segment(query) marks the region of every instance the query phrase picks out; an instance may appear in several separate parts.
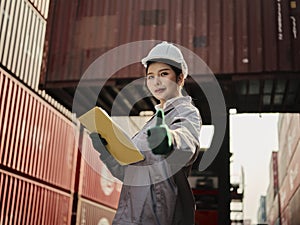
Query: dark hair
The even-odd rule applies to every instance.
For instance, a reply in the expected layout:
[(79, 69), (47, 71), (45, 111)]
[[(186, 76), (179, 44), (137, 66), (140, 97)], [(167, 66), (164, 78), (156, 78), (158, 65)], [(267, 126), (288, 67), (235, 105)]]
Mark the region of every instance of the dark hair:
[(175, 72), (176, 76), (177, 79), (181, 73), (182, 75), (182, 72), (181, 65), (178, 63), (174, 61), (166, 59), (156, 59), (154, 60), (148, 61), (147, 64), (146, 70), (146, 74), (148, 73), (148, 69), (150, 65), (156, 62), (159, 62), (164, 63), (170, 66), (173, 71)]

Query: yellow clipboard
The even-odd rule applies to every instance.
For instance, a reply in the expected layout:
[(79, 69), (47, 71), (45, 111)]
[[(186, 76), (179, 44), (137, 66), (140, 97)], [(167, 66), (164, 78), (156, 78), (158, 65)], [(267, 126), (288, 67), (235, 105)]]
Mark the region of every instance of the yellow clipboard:
[(95, 107), (78, 118), (83, 125), (87, 129), (91, 132), (96, 132), (100, 134), (104, 138), (105, 138), (108, 143), (106, 147), (112, 156), (122, 165), (126, 165), (140, 161), (144, 159), (144, 157), (141, 153), (132, 142), (130, 138), (126, 134), (124, 130), (116, 124), (106, 112), (106, 111), (99, 107)]

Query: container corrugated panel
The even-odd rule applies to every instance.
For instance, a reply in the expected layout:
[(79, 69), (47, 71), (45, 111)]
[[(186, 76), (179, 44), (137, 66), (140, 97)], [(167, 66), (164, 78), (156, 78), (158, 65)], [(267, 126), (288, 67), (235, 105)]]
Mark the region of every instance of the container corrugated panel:
[(81, 151), (82, 152), (81, 163), (79, 187), (79, 195), (91, 200), (115, 209), (117, 208), (118, 203), (121, 190), (122, 184), (118, 179), (114, 178), (99, 157), (99, 153), (93, 148), (91, 141), (87, 133), (83, 131), (83, 137)]
[(43, 100), (37, 95), (7, 73), (0, 69), (0, 123), (2, 126), (0, 130), (0, 163), (4, 166), (68, 190), (74, 190), (74, 184), (79, 135), (79, 125), (76, 125)]
[(0, 224), (8, 224), (12, 225), (23, 224), (27, 224), (38, 225), (36, 224), (51, 225), (55, 224), (64, 225), (69, 225), (71, 221), (72, 207), (72, 201), (73, 199), (71, 195), (32, 181), (0, 169)]
[(288, 187), (290, 194), (290, 196), (293, 196), (298, 188), (300, 187), (300, 165), (299, 161), (300, 157), (300, 141), (298, 141), (297, 149), (296, 150), (290, 163), (288, 167), (287, 173), (288, 185), (289, 183)]
[(1, 15), (0, 20), (0, 64), (34, 90), (56, 108), (68, 117), (71, 118), (71, 113), (55, 101), (48, 95), (44, 91), (38, 90), (40, 75), (40, 67), (41, 67), (46, 27), (46, 21), (49, 5), (49, 0), (35, 0), (30, 2), (26, 0), (4, 0), (0, 2), (0, 13)]
[(83, 198), (79, 198), (78, 205), (77, 216), (76, 225), (88, 225), (92, 224), (105, 225), (111, 225), (115, 214), (115, 210), (106, 207), (102, 205), (88, 200)]
[(286, 176), (281, 187), (280, 188), (279, 192), (280, 194), (280, 203), (281, 209), (285, 209), (289, 203), (292, 196), (292, 193), (289, 182), (289, 176)]
[(278, 158), (279, 164), (278, 162), (279, 174), (279, 182), (281, 183), (286, 175), (288, 171), (288, 167), (292, 159), (300, 139), (300, 115), (296, 113), (291, 114), (291, 113), (280, 114), (280, 120), (278, 128), (279, 132), (278, 131), (279, 136), (278, 140), (279, 144)]
[(290, 162), (291, 158), (293, 158), (293, 156), (297, 147), (298, 143), (300, 140), (300, 115), (299, 113), (295, 113), (290, 115), (290, 123), (289, 128), (287, 134), (287, 142), (286, 146), (288, 151), (288, 165)]
[(278, 143), (279, 147), (278, 154), (278, 171), (279, 183), (281, 186), (286, 175), (288, 162), (288, 147), (287, 149), (288, 143), (288, 137), (287, 139), (290, 122), (291, 114), (287, 113), (283, 113), (285, 114), (280, 114), (278, 124)]
[(287, 167), (288, 169), (287, 160), (287, 148), (283, 148), (285, 149), (280, 149), (278, 152), (278, 180), (279, 186), (282, 186), (283, 184), (283, 182), (287, 174)]
[[(287, 206), (285, 210), (282, 212), (281, 213), (281, 224), (284, 225), (291, 225), (291, 213), (290, 206)], [(300, 221), (299, 219), (298, 221)]]
[(292, 198), (290, 202), (290, 210), (291, 216), (290, 225), (298, 225), (300, 220), (300, 189), (299, 187), (295, 194)]
[[(100, 55), (113, 48), (129, 42), (144, 40), (166, 40), (184, 46), (199, 55), (210, 67), (214, 73), (219, 74), (245, 73), (273, 71), (299, 71), (300, 64), (295, 60), (299, 59), (299, 48), (300, 40), (297, 36), (299, 28), (299, 0), (294, 1), (294, 6), (290, 5), (289, 1), (257, 0), (190, 0), (186, 1), (180, 0), (172, 2), (165, 0), (130, 0), (126, 1), (114, 0), (61, 1), (53, 0), (51, 4), (47, 29), (45, 54), (43, 72), (41, 83), (45, 85), (51, 85), (51, 82), (67, 82), (71, 83), (79, 80), (88, 66)], [(137, 77), (140, 73), (140, 65), (129, 71), (120, 73), (117, 77), (122, 78)], [(112, 59), (108, 65), (113, 67), (116, 62)], [(139, 54), (139, 48), (133, 54)]]
[[(0, 63), (25, 83), (37, 92), (40, 76), (40, 66), (41, 68), (43, 50), (46, 27), (46, 20), (37, 11), (29, 1), (19, 0), (5, 0), (0, 2)], [(47, 3), (42, 3), (43, 7), (47, 7)]]
[(48, 17), (48, 12), (50, 0), (29, 0), (33, 5), (45, 19), (46, 18)]
[(278, 200), (277, 195), (274, 199), (274, 201), (272, 205), (271, 209), (267, 215), (267, 221), (269, 225), (274, 225), (278, 224), (276, 222), (278, 219), (279, 211), (278, 204)]
[(291, 115), (290, 113), (281, 113), (280, 115), (279, 113), (278, 126), (278, 137), (279, 151), (284, 149), (286, 146), (287, 139), (287, 135), (290, 123)]

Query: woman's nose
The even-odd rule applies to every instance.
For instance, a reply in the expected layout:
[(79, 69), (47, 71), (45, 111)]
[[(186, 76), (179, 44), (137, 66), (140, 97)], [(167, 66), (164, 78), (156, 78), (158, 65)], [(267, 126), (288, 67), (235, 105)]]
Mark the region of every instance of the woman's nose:
[(160, 83), (161, 85), (161, 81), (160, 76), (155, 76), (155, 84), (159, 85)]

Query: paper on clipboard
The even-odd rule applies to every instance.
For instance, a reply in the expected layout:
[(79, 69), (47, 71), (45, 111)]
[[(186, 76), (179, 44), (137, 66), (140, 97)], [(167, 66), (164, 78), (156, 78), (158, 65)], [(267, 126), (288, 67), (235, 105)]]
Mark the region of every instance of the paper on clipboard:
[(95, 132), (100, 133), (102, 137), (106, 139), (108, 143), (107, 148), (110, 153), (120, 164), (125, 165), (133, 163), (140, 161), (144, 159), (144, 157), (141, 153), (135, 146), (130, 139), (126, 134), (110, 117), (106, 112), (106, 111), (99, 107), (95, 107), (78, 118), (81, 123), (91, 132)]

